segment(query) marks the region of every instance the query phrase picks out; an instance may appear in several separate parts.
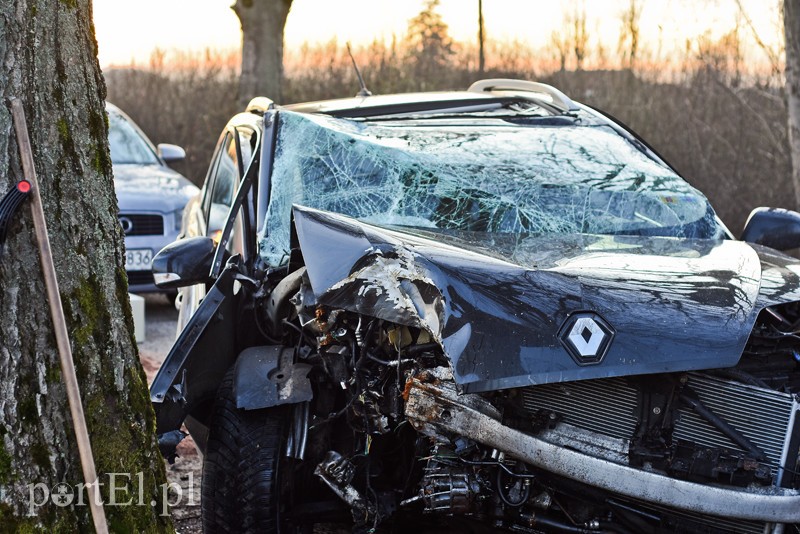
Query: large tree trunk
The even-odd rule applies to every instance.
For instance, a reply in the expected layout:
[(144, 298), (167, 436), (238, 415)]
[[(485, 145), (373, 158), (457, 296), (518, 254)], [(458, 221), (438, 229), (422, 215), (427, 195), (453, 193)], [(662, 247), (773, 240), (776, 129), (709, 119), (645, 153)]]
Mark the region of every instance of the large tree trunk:
[(239, 92), (239, 104), (243, 107), (255, 96), (265, 96), (276, 102), (282, 102), (283, 56), (283, 48), (284, 26), (293, 0), (237, 0), (232, 8), (240, 19), (243, 34), (242, 49), (242, 65)]
[[(104, 501), (110, 502), (108, 473), (118, 473), (115, 486), (128, 486), (128, 491), (115, 492), (116, 503), (132, 502), (127, 506), (106, 506), (106, 512), (112, 532), (134, 532), (171, 530), (168, 516), (161, 516), (161, 483), (165, 479), (163, 462), (155, 445), (153, 414), (143, 372), (137, 357), (123, 261), (123, 236), (119, 225), (107, 139), (107, 123), (103, 105), (105, 87), (98, 64), (90, 0), (8, 0), (0, 5), (0, 195), (22, 178), (18, 148), (7, 103), (11, 97), (23, 100), (61, 293)], [(73, 488), (83, 481), (72, 424), (69, 415), (29, 206), (23, 205), (9, 231), (5, 254), (0, 261), (0, 531), (32, 530), (91, 531), (89, 506), (79, 504), (77, 491), (72, 506), (60, 507), (44, 497), (44, 490), (64, 481)], [(144, 483), (139, 497), (139, 476)]]
[(785, 72), (788, 115), (788, 127), (792, 168), (792, 178), (795, 194), (795, 209), (800, 209), (800, 0), (784, 0), (784, 15), (786, 67)]

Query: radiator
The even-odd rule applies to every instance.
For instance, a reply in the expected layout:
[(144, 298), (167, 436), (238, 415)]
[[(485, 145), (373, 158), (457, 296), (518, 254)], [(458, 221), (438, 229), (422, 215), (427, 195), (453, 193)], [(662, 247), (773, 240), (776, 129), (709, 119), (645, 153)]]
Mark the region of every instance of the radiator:
[[(778, 484), (791, 479), (790, 471), (785, 476), (781, 465), (795, 470), (798, 451), (799, 419), (797, 415), (800, 405), (793, 395), (692, 372), (687, 383), (704, 405), (727, 422), (764, 452)], [(565, 424), (598, 434), (598, 444), (604, 446), (613, 439), (623, 444), (620, 450), (625, 454), (627, 442), (633, 435), (637, 423), (636, 419), (637, 391), (623, 378), (609, 378), (525, 387), (519, 389), (523, 407), (528, 411), (545, 410), (555, 412)], [(742, 451), (739, 447), (717, 429), (688, 408), (679, 411), (673, 436), (702, 446), (723, 448), (734, 451)], [(718, 527), (738, 532), (763, 532), (764, 524), (722, 525), (715, 520)], [(688, 518), (692, 514), (681, 513)]]

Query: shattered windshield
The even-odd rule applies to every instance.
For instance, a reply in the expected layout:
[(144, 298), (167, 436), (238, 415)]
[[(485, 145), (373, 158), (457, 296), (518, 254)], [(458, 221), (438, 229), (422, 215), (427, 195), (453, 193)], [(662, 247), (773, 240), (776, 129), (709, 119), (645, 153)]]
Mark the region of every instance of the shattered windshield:
[(724, 232), (706, 198), (667, 167), (650, 158), (606, 125), (554, 125), (532, 121), (523, 126), (499, 119), (457, 119), (363, 122), (282, 111), (265, 224), (259, 235), (260, 255), (273, 266), (285, 261), (289, 247), (291, 204), (336, 212), (377, 224), (444, 230), (535, 235), (565, 233), (648, 235), (720, 239)]

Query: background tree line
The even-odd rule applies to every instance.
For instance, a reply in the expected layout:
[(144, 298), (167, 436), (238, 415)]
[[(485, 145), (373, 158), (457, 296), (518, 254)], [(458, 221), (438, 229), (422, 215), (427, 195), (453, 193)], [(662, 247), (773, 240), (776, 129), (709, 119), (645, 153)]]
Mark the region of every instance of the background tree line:
[[(566, 15), (562, 27), (551, 35), (548, 51), (536, 51), (517, 43), (486, 40), (486, 63), (482, 77), (512, 77), (552, 83), (576, 99), (610, 113), (643, 136), (694, 185), (707, 193), (726, 223), (737, 234), (751, 208), (762, 205), (794, 207), (782, 71), (776, 52), (763, 48), (774, 63), (754, 69), (743, 60), (743, 35), (750, 30), (744, 18), (722, 38), (714, 40), (707, 33), (687, 42), (683, 57), (663, 58), (642, 46), (639, 27), (641, 2), (633, 0), (621, 16), (618, 49), (607, 50), (590, 36), (584, 12), (577, 8)], [(196, 183), (202, 183), (217, 135), (229, 117), (241, 108), (237, 101), (239, 56), (237, 52), (208, 51), (204, 54), (155, 51), (149, 64), (107, 71), (108, 99), (125, 109), (154, 139), (182, 144), (189, 154), (184, 170)], [(466, 88), (479, 77), (477, 45), (453, 41), (437, 8), (437, 0), (430, 0), (423, 11), (409, 21), (407, 33), (388, 42), (378, 40), (353, 50), (368, 87), (374, 94)], [(286, 54), (282, 103), (352, 96), (359, 86), (344, 44), (333, 41), (319, 45), (307, 45)]]

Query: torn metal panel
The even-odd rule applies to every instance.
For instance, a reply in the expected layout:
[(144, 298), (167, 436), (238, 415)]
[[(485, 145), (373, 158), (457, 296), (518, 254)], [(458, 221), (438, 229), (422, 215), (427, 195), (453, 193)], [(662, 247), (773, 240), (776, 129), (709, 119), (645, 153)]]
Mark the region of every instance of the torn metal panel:
[(314, 397), (310, 381), (307, 376), (312, 367), (307, 364), (293, 362), (293, 349), (280, 346), (259, 346), (246, 349), (237, 357), (235, 365), (234, 391), (238, 408), (249, 410), (259, 409), (308, 401)]
[(414, 380), (410, 386), (406, 414), (419, 431), (437, 437), (444, 435), (466, 435), (479, 442), (505, 452), (526, 463), (586, 484), (623, 495), (683, 510), (723, 517), (786, 523), (800, 522), (800, 492), (780, 488), (732, 489), (674, 479), (656, 472), (637, 469), (551, 443), (508, 427), (464, 403), (463, 398), (446, 389)]
[(589, 233), (598, 234), (631, 234), (711, 238), (720, 238), (724, 233), (705, 197), (673, 172), (605, 125), (587, 120), (574, 126), (521, 125), (499, 119), (475, 118), (405, 121), (361, 122), (282, 111), (270, 186), (271, 195), (259, 241), (261, 257), (271, 265), (281, 264), (288, 258), (290, 207), (294, 204), (345, 214), (360, 220), (413, 227), (519, 234)]
[(317, 301), (334, 309), (343, 308), (365, 315), (427, 330), (440, 343), (444, 317), (444, 305), (442, 293), (423, 268), (416, 263), (413, 256), (406, 250), (399, 248), (394, 253), (386, 254), (376, 251), (368, 254), (361, 262), (364, 266), (327, 289)]
[[(298, 207), (294, 211), (295, 226), (311, 284), (319, 303), (427, 330), (442, 346), (451, 363), (456, 383), (465, 391), (474, 392), (562, 381), (735, 366), (741, 355), (757, 315), (761, 265), (757, 253), (747, 244), (733, 241), (693, 240), (631, 236), (554, 235), (550, 236), (502, 236), (477, 233), (382, 228), (336, 214)], [(598, 314), (616, 331), (602, 361), (575, 362), (557, 334), (572, 315), (586, 311)]]

